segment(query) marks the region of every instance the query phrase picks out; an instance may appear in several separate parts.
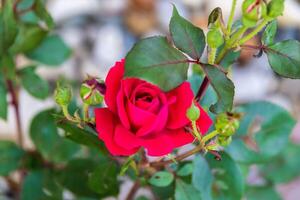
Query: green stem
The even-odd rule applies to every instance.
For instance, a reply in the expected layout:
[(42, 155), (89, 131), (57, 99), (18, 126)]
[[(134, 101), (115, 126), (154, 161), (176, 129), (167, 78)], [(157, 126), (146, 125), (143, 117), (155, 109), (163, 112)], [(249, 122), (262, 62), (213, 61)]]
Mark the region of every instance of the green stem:
[(76, 120), (70, 115), (68, 110), (68, 106), (61, 106), (64, 116), (70, 121), (75, 122), (77, 122), (77, 120)]
[(228, 42), (228, 45), (230, 48), (235, 46), (235, 43), (239, 41), (240, 38), (247, 30), (249, 28), (244, 26), (242, 27), (236, 32), (235, 32)]
[(231, 28), (233, 23), (234, 13), (235, 15), (235, 10), (237, 2), (237, 0), (232, 0), (232, 5), (229, 18), (228, 21), (227, 28), (229, 35), (231, 32)]
[(196, 121), (192, 121), (192, 127), (194, 135), (196, 136), (199, 141), (200, 143), (201, 141), (201, 136), (198, 130), (196, 123)]
[(85, 103), (83, 105), (83, 113), (84, 111), (83, 115), (84, 121), (87, 121), (89, 118), (89, 105)]
[(214, 64), (216, 56), (217, 48), (210, 48), (209, 54), (208, 57), (208, 63), (212, 65), (213, 64)]
[(202, 140), (203, 142), (204, 143), (205, 143), (209, 140), (213, 138), (219, 134), (220, 133), (216, 130), (215, 130), (210, 133), (204, 136)]
[(254, 37), (255, 36), (268, 24), (269, 20), (270, 19), (264, 19), (256, 28), (247, 35), (244, 37), (239, 41), (239, 45), (242, 45), (243, 44)]
[(229, 50), (233, 47), (234, 47), (234, 43), (236, 43), (241, 36), (242, 35), (247, 31), (247, 27), (242, 26), (239, 30), (235, 32), (231, 38), (228, 41), (227, 40), (225, 45), (218, 55), (215, 61), (215, 63), (219, 64), (224, 57), (228, 51)]

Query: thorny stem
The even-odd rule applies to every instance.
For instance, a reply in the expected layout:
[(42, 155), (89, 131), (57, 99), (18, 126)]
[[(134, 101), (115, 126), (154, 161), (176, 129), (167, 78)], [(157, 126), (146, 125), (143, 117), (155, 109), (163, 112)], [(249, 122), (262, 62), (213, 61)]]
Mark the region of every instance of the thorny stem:
[(7, 86), (12, 99), (11, 102), (15, 112), (16, 121), (17, 133), (17, 140), (20, 147), (23, 148), (23, 135), (21, 121), (19, 106), (18, 96), (15, 88), (12, 81), (11, 80), (7, 80)]
[(208, 58), (208, 63), (210, 64), (214, 64), (216, 56), (217, 50), (217, 48), (210, 48)]
[(239, 41), (239, 45), (242, 45), (243, 44), (252, 38), (256, 35), (269, 23), (269, 19), (264, 19), (256, 28), (247, 35), (244, 37)]

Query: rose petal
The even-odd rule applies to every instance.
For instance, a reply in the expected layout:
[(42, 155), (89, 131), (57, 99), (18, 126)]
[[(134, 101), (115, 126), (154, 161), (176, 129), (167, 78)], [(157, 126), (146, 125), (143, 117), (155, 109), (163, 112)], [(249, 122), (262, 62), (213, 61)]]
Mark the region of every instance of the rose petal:
[(199, 104), (196, 105), (199, 107), (200, 111), (200, 117), (197, 121), (197, 125), (203, 135), (208, 131), (213, 122), (209, 116)]
[(118, 92), (120, 88), (121, 80), (123, 78), (124, 72), (124, 64), (125, 60), (123, 59), (120, 61), (115, 63), (115, 65), (110, 69), (108, 74), (105, 80), (106, 88), (106, 93), (104, 97), (105, 102), (108, 107), (112, 112), (117, 113), (117, 109), (116, 98)]
[(149, 121), (138, 130), (136, 134), (138, 136), (144, 136), (151, 133), (156, 132), (158, 132), (162, 130), (165, 126), (167, 122), (168, 116), (168, 109), (167, 105), (164, 105), (161, 109), (157, 116), (151, 121)]
[(145, 138), (141, 141), (142, 146), (144, 146), (147, 150), (147, 154), (151, 156), (163, 156), (168, 154), (172, 152), (174, 149), (193, 142), (195, 138), (194, 137), (194, 136), (189, 133), (186, 133), (182, 127), (181, 129), (171, 130), (164, 130), (151, 137)]
[(98, 133), (98, 137), (102, 140), (104, 141), (105, 145), (111, 154), (117, 156), (117, 155), (128, 156), (133, 154), (137, 152), (139, 148), (130, 149), (126, 149), (118, 145), (114, 140), (114, 136), (115, 128), (118, 123), (118, 121), (114, 115), (109, 109), (105, 108), (97, 108), (95, 110), (96, 128)]
[(140, 139), (137, 137), (135, 135), (120, 124), (116, 126), (115, 134), (114, 139), (118, 145), (126, 149), (130, 150), (135, 149), (140, 147)]
[(146, 124), (155, 120), (156, 116), (156, 115), (146, 110), (141, 109), (134, 105), (128, 100), (127, 105), (127, 111), (129, 118), (129, 119), (131, 123), (134, 127), (134, 128), (138, 128), (142, 127)]
[(171, 91), (167, 93), (167, 98), (170, 99), (176, 97), (176, 101), (173, 103), (169, 105), (169, 114), (168, 118), (167, 127), (171, 129), (177, 129), (189, 124), (189, 121), (186, 116), (186, 111), (191, 105), (194, 96), (190, 86), (190, 83), (186, 82), (184, 82), (179, 86)]
[(118, 92), (117, 97), (117, 112), (120, 120), (123, 125), (128, 129), (132, 128), (131, 127), (129, 120), (128, 114), (125, 108), (126, 108), (126, 104), (128, 103), (128, 99), (124, 94), (123, 90), (122, 89)]

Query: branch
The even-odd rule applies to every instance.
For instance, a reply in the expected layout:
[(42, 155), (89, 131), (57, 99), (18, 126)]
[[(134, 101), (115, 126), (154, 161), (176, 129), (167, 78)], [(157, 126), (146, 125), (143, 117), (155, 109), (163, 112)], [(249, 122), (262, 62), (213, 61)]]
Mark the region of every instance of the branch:
[(13, 86), (13, 82), (11, 80), (7, 80), (7, 86), (12, 99), (12, 105), (14, 108), (16, 120), (17, 134), (17, 140), (20, 147), (23, 148), (23, 135), (21, 121), (19, 106), (19, 103), (17, 94), (15, 89), (17, 89)]
[(200, 151), (203, 149), (203, 145), (198, 145), (200, 146), (197, 146), (193, 149), (189, 151), (188, 151), (185, 153), (178, 156), (173, 159), (168, 160), (164, 161), (160, 161), (152, 162), (149, 163), (150, 167), (162, 167), (166, 165), (170, 164), (174, 162), (174, 160), (176, 161), (180, 161)]
[(210, 82), (209, 81), (208, 77), (206, 75), (204, 79), (202, 82), (202, 83), (199, 88), (195, 98), (196, 102), (200, 101), (202, 97), (203, 97), (208, 86)]
[(140, 187), (140, 184), (138, 180), (136, 180), (129, 192), (126, 198), (126, 200), (133, 200), (136, 193)]

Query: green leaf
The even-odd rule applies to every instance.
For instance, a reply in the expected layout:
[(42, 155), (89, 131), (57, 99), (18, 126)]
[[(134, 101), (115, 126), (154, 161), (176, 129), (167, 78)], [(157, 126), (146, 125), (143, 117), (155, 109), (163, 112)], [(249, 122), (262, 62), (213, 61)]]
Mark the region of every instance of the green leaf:
[(14, 15), (13, 6), (13, 1), (5, 1), (4, 5), (2, 5), (3, 7), (0, 11), (0, 58), (2, 54), (7, 53), (8, 48), (12, 45), (14, 41), (18, 31), (17, 27), (17, 23)]
[(54, 22), (51, 16), (48, 12), (46, 8), (45, 9), (44, 1), (42, 0), (34, 0), (36, 1), (35, 4), (34, 9), (37, 16), (46, 23), (49, 29), (52, 29), (54, 26)]
[(11, 46), (10, 51), (14, 54), (21, 53), (25, 53), (32, 50), (36, 47), (37, 47), (47, 34), (48, 32), (44, 30), (37, 25), (30, 25), (26, 24), (28, 25), (20, 25), (19, 32), (17, 36), (16, 40), (12, 47)]
[(115, 163), (109, 162), (105, 162), (107, 163), (102, 163), (98, 165), (96, 169), (90, 175), (88, 182), (89, 187), (94, 191), (102, 195), (103, 196), (115, 196), (117, 195), (119, 191), (119, 187), (117, 178), (118, 172), (117, 165), (116, 167)]
[(165, 187), (169, 185), (173, 182), (174, 178), (174, 175), (172, 173), (165, 171), (159, 171), (152, 175), (153, 176), (149, 179), (149, 183), (155, 186), (160, 187)]
[(215, 66), (206, 64), (208, 65), (202, 65), (204, 71), (216, 93), (218, 97), (218, 102), (210, 107), (211, 112), (218, 113), (226, 112), (230, 112), (232, 110), (234, 94), (234, 85), (230, 79), (225, 75), (225, 73)]
[(160, 36), (156, 36), (140, 40), (129, 52), (126, 57), (125, 70), (125, 77), (135, 77), (143, 79), (156, 85), (160, 87), (163, 91), (168, 91), (176, 87), (180, 84), (187, 79), (187, 74), (188, 66), (187, 59), (181, 52), (170, 45), (165, 37)]
[(32, 171), (26, 176), (22, 186), (21, 195), (21, 200), (45, 200), (62, 199), (62, 187), (61, 189), (54, 180), (53, 175), (50, 171)]
[(3, 78), (9, 80), (13, 81), (14, 83), (16, 76), (15, 78), (16, 74), (14, 58), (12, 55), (8, 54), (2, 54), (0, 58), (0, 73), (2, 73)]
[(1, 76), (0, 78), (0, 118), (5, 119), (3, 120), (7, 120), (8, 105), (7, 98), (7, 91), (6, 87), (4, 83), (1, 79)]
[(206, 160), (201, 156), (199, 155), (197, 155), (194, 160), (193, 165), (194, 163), (194, 168), (192, 177), (192, 181), (193, 185), (200, 193), (202, 199), (208, 200), (212, 200), (212, 193), (213, 175)]
[(87, 197), (97, 197), (100, 195), (91, 190), (88, 184), (88, 181), (91, 174), (96, 168), (97, 167), (97, 163), (89, 159), (75, 159), (70, 161), (69, 161), (67, 165), (64, 169), (60, 171), (58, 176), (57, 179), (61, 186), (69, 190), (75, 194), (80, 196)]
[(105, 147), (103, 142), (100, 140), (99, 139), (96, 133), (92, 132), (88, 127), (80, 128), (76, 125), (64, 120), (58, 119), (57, 120), (57, 126), (65, 131), (65, 137), (79, 144), (85, 145), (90, 147), (94, 147), (96, 149), (100, 150), (100, 151), (105, 153), (107, 152), (106, 147)]
[(214, 198), (212, 199), (220, 199), (233, 200), (242, 199), (242, 198), (244, 191), (244, 180), (240, 169), (238, 166), (230, 156), (223, 152), (219, 154), (223, 157), (221, 161), (215, 159), (213, 155), (209, 153), (206, 157), (210, 167), (214, 172)]
[(185, 164), (178, 170), (176, 174), (179, 176), (187, 176), (192, 174), (194, 169), (194, 165), (191, 163), (187, 163)]
[(76, 154), (79, 149), (78, 145), (58, 135), (58, 130), (55, 122), (53, 117), (54, 111), (53, 109), (49, 109), (41, 112), (36, 115), (33, 119), (31, 123), (30, 130), (30, 136), (32, 140), (38, 151), (42, 154), (45, 159), (55, 162), (66, 162), (72, 158)]
[(280, 200), (282, 199), (278, 193), (276, 192), (275, 188), (264, 186), (260, 187), (248, 187), (246, 191), (246, 199), (249, 200), (260, 200), (258, 199), (265, 200)]
[(232, 63), (233, 65), (235, 61), (236, 63), (236, 61), (240, 56), (241, 51), (236, 51), (232, 50), (228, 52), (221, 61), (219, 65), (223, 67), (224, 69), (228, 70), (231, 65), (232, 67)]
[(270, 23), (269, 23), (265, 29), (265, 30), (262, 36), (262, 44), (265, 45), (269, 45), (273, 44), (274, 40), (277, 30), (277, 22), (278, 21), (274, 20)]
[(16, 170), (20, 167), (21, 161), (24, 155), (24, 151), (20, 148), (14, 143), (9, 141), (0, 141), (0, 175), (2, 176), (6, 176), (10, 173)]
[(62, 64), (71, 54), (71, 50), (69, 48), (59, 36), (55, 35), (50, 35), (52, 36), (47, 36), (39, 45), (38, 47), (31, 51), (26, 54), (29, 58), (40, 62), (47, 65), (54, 66)]
[(172, 18), (171, 18), (169, 27), (172, 38), (175, 45), (178, 49), (186, 53), (192, 58), (196, 60), (199, 60), (202, 54), (206, 44), (205, 43), (205, 36), (202, 30), (202, 29), (199, 28), (195, 26), (187, 20), (180, 16), (175, 6), (173, 6), (173, 13)]
[(36, 66), (31, 66), (24, 68), (18, 72), (19, 73), (22, 85), (28, 93), (35, 97), (39, 99), (45, 99), (48, 97), (49, 93), (49, 87), (48, 82), (43, 79), (35, 73)]
[[(289, 136), (295, 124), (295, 121), (289, 113), (281, 107), (271, 103), (261, 101), (243, 105), (237, 109), (241, 112), (245, 114), (242, 120), (241, 119), (240, 127), (235, 135), (233, 142), (227, 147), (226, 151), (236, 160), (243, 163), (248, 164), (254, 163), (267, 162), (273, 157), (279, 154), (287, 145)], [(246, 146), (245, 141), (252, 141), (250, 146)]]
[(290, 143), (279, 155), (267, 163), (263, 165), (261, 165), (260, 170), (261, 170), (261, 174), (269, 180), (275, 183), (286, 183), (293, 180), (294, 179), (300, 175), (300, 161), (298, 157), (300, 153), (300, 145), (298, 145)]
[(165, 187), (159, 187), (152, 185), (151, 184), (151, 188), (153, 192), (154, 193), (156, 198), (161, 199), (172, 199), (174, 196), (175, 188), (175, 184), (173, 181), (173, 183)]
[(175, 196), (175, 200), (201, 200), (201, 197), (199, 192), (191, 185), (190, 185), (179, 179), (176, 180)]
[(269, 63), (272, 68), (275, 72), (281, 76), (289, 78), (299, 79), (300, 77), (300, 42), (296, 40), (284, 40), (286, 41), (278, 42), (266, 47), (264, 47), (264, 51), (267, 55)]

